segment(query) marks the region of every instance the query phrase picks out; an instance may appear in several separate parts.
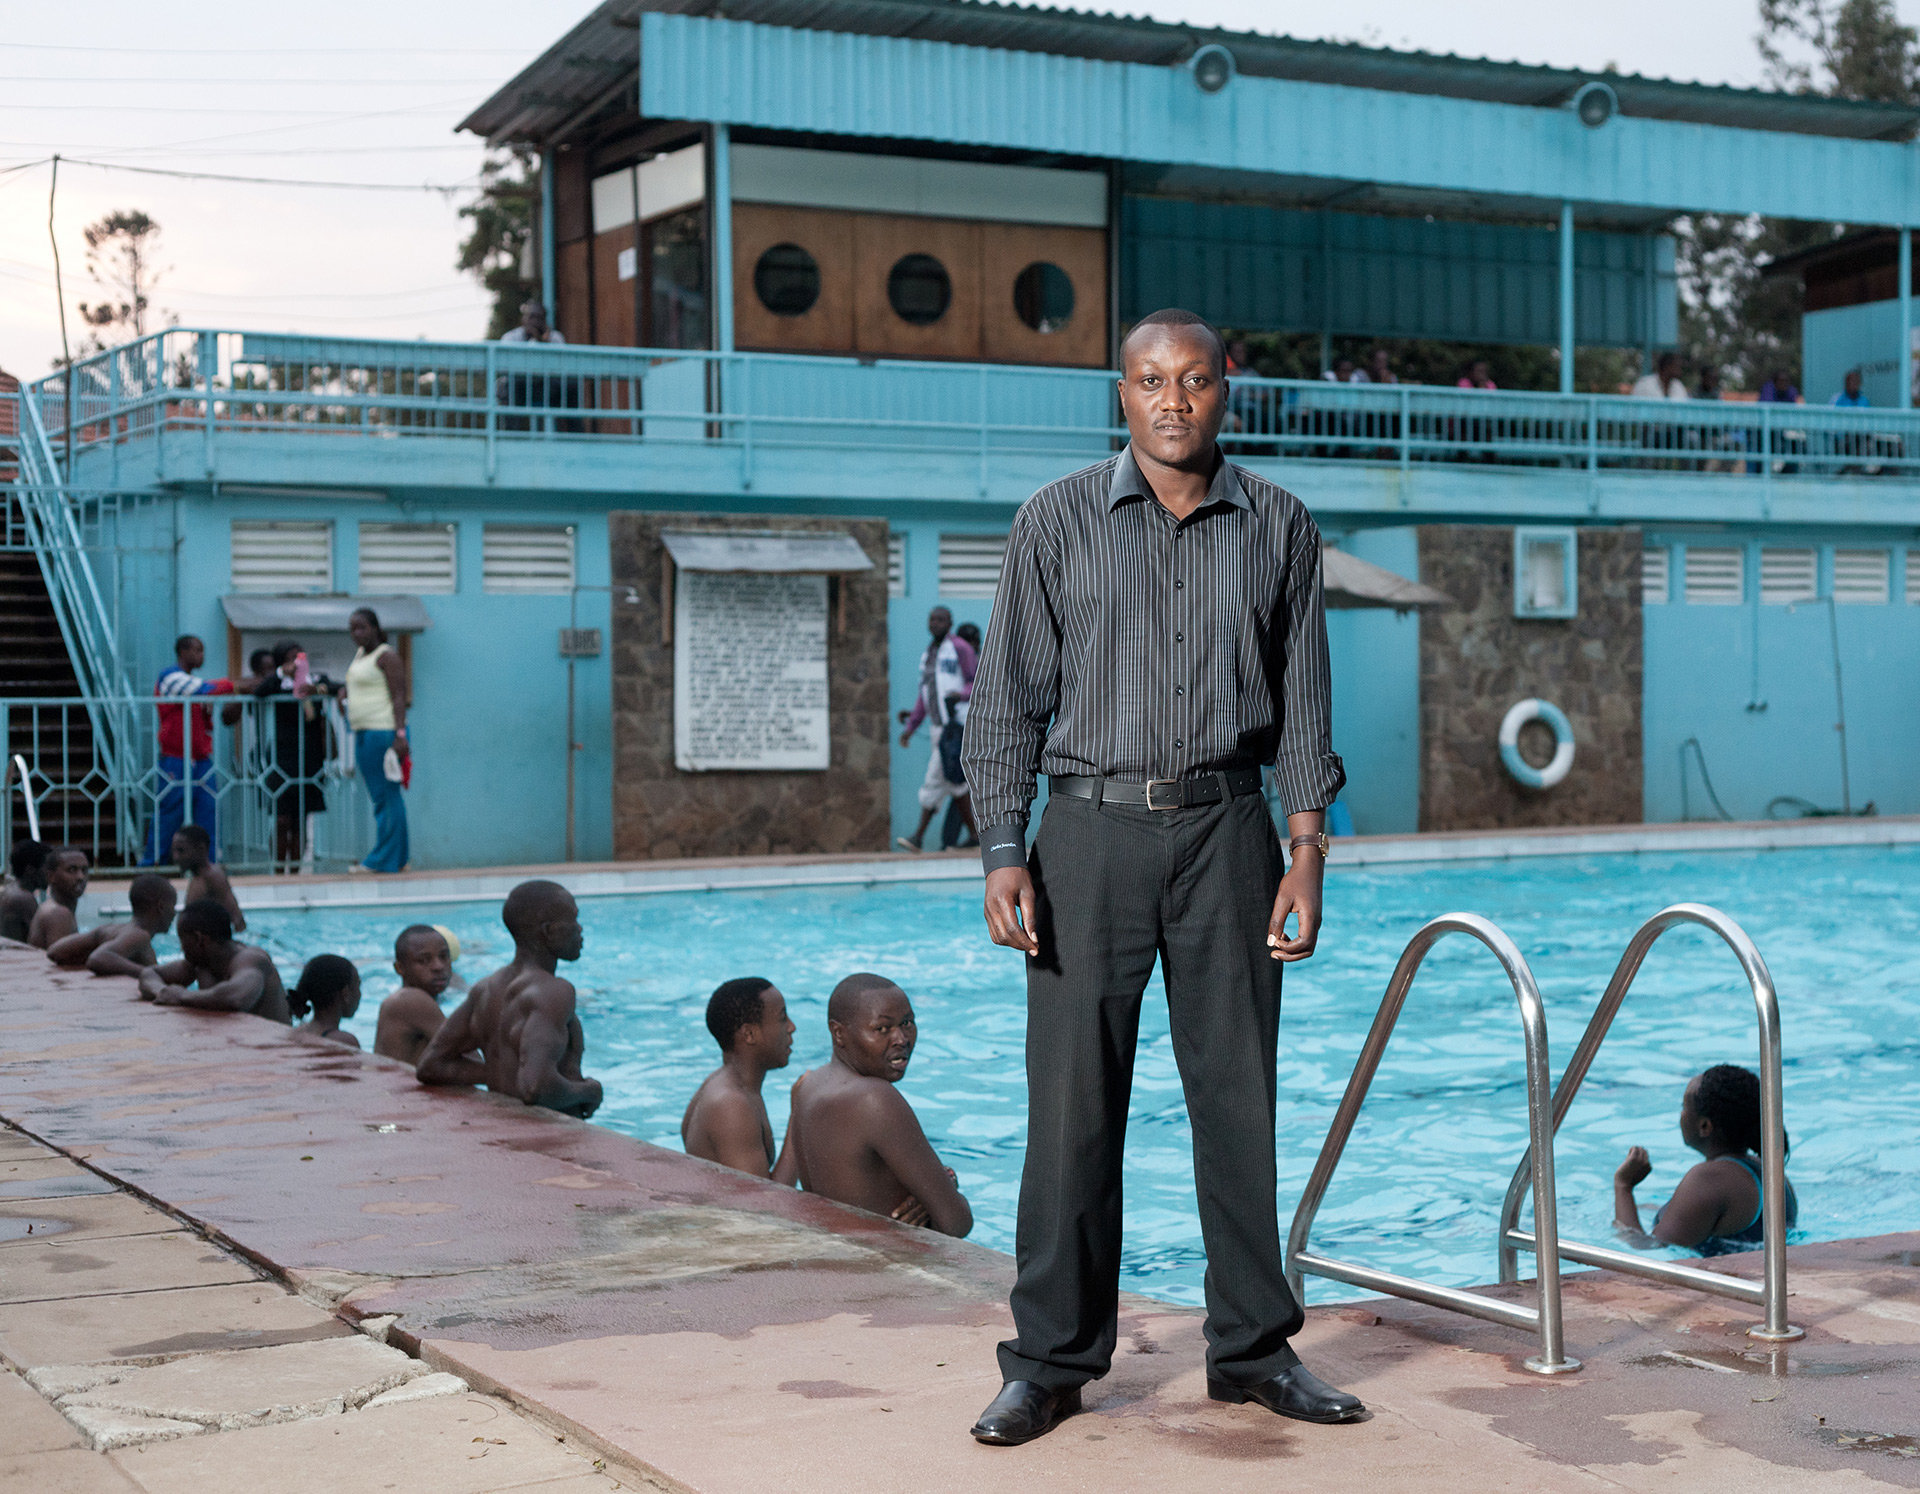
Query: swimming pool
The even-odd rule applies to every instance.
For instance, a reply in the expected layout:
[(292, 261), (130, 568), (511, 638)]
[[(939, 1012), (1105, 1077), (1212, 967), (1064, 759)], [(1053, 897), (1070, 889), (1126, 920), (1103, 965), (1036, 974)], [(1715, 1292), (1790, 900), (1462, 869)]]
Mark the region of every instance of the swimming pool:
[[(1803, 1239), (1854, 1237), (1920, 1226), (1920, 848), (1881, 848), (1573, 857), (1332, 870), (1319, 954), (1287, 973), (1279, 1068), (1279, 1166), (1283, 1233), (1398, 954), (1421, 922), (1443, 911), (1478, 911), (1504, 927), (1528, 958), (1547, 1001), (1556, 1077), (1629, 937), (1647, 916), (1675, 900), (1705, 901), (1738, 918), (1761, 947), (1779, 987), (1785, 1057), (1785, 1107)], [(985, 941), (976, 882), (601, 897), (582, 901), (586, 954), (576, 967), (590, 1072), (607, 1086), (598, 1123), (674, 1149), (686, 1099), (718, 1057), (702, 1023), (706, 997), (723, 978), (759, 973), (782, 988), (798, 1026), (791, 1076), (826, 1059), (825, 994), (845, 973), (872, 968), (900, 982), (916, 1003), (921, 1039), (903, 1089), (975, 1207), (975, 1240), (1010, 1251), (1025, 1131), (1023, 981), (1018, 957)], [(1521, 1041), (1513, 994), (1487, 951), (1457, 936), (1435, 949), (1414, 988), (1314, 1231), (1329, 1253), (1459, 1285), (1493, 1278), (1496, 1210), (1526, 1135)], [(1656, 1170), (1639, 1195), (1648, 1214), (1690, 1162), (1675, 1126), (1684, 1080), (1715, 1061), (1756, 1062), (1753, 1004), (1730, 953), (1704, 930), (1685, 928), (1656, 945), (1569, 1117), (1556, 1148), (1563, 1233), (1598, 1243), (1609, 1241), (1612, 1172), (1628, 1144), (1647, 1144)], [(1125, 1286), (1180, 1302), (1200, 1302), (1203, 1263), (1192, 1191), (1190, 1137), (1157, 977), (1143, 1016), (1127, 1152)], [(511, 950), (493, 904), (254, 914), (250, 936), (273, 951), (290, 983), (306, 956), (333, 949), (361, 966), (368, 999), (351, 1027), (370, 1047), (378, 998), (392, 988), (392, 934), (418, 918), (456, 929), (469, 980), (495, 966)], [(776, 1073), (766, 1092), (777, 1135), (785, 1131), (787, 1086)], [(1360, 1294), (1317, 1279), (1308, 1290), (1318, 1302)]]

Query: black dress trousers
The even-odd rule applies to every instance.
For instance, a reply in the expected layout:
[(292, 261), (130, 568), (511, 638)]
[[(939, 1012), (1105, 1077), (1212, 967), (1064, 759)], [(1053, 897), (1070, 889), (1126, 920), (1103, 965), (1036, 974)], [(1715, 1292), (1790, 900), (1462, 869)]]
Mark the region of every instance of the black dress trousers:
[(1027, 1063), (1030, 1123), (1016, 1234), (1018, 1279), (1010, 1301), (1018, 1336), (998, 1349), (1002, 1375), (1062, 1390), (1105, 1375), (1115, 1346), (1122, 1225), (1122, 1160), (1141, 999), (1157, 958), (1163, 962), (1172, 1041), (1192, 1126), (1199, 1214), (1208, 1262), (1205, 1280), (1209, 1374), (1230, 1383), (1253, 1385), (1300, 1362), (1288, 1344), (1303, 1315), (1284, 1278), (1276, 1203), (1275, 1125), (1276, 1057), (1282, 969), (1264, 942), (1284, 857), (1267, 805), (1257, 793), (1210, 806), (1158, 811), (1052, 796), (1029, 859), (1036, 886), (1039, 955), (1028, 959)]

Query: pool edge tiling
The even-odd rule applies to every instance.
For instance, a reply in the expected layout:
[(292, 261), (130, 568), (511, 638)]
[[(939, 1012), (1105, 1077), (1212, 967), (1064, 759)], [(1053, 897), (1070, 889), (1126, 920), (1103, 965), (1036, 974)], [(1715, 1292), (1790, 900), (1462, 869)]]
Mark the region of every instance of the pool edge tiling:
[(1312, 1309), (1299, 1343), (1313, 1367), (1368, 1398), (1372, 1420), (1347, 1428), (1311, 1428), (1205, 1400), (1198, 1314), (1135, 1297), (1123, 1300), (1115, 1372), (1088, 1392), (1088, 1412), (1026, 1450), (979, 1449), (964, 1430), (998, 1384), (991, 1346), (1005, 1331), (1009, 1259), (743, 1178), (598, 1128), (477, 1094), (422, 1091), (402, 1066), (303, 1040), (260, 1020), (157, 1009), (133, 1000), (131, 982), (50, 971), (38, 953), (0, 945), (0, 1117), (167, 1207), (339, 1312), (594, 1445), (632, 1482), (688, 1491), (997, 1490), (1217, 1487), (1280, 1475), (1318, 1489), (1709, 1489), (1770, 1480), (1797, 1489), (1920, 1488), (1912, 1434), (1920, 1412), (1919, 1234), (1793, 1250), (1793, 1319), (1810, 1330), (1805, 1342), (1769, 1352), (1744, 1337), (1744, 1308), (1597, 1274), (1569, 1283), (1568, 1342), (1588, 1368), (1548, 1384), (1519, 1370), (1530, 1343), (1513, 1331), (1397, 1301)]
[[(579, 897), (828, 886), (981, 880), (982, 872), (975, 851), (908, 856), (792, 855), (627, 862), (571, 863), (404, 872), (391, 875), (240, 876), (233, 883), (245, 910), (298, 910), (501, 900), (516, 883), (534, 876), (560, 880)], [(1602, 854), (1659, 854), (1730, 850), (1775, 850), (1920, 844), (1920, 817), (1872, 816), (1752, 822), (1698, 822), (1342, 838), (1334, 841), (1328, 869)], [(126, 882), (103, 877), (82, 901), (83, 922), (125, 910)]]

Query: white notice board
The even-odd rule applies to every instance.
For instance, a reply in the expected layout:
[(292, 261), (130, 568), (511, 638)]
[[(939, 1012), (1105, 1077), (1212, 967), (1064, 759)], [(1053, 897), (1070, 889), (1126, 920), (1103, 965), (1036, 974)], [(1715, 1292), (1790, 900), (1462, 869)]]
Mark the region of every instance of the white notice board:
[(828, 712), (827, 579), (824, 575), (681, 571), (676, 578), (674, 609), (674, 713), (676, 766), (683, 771), (730, 770), (825, 770), (830, 764)]

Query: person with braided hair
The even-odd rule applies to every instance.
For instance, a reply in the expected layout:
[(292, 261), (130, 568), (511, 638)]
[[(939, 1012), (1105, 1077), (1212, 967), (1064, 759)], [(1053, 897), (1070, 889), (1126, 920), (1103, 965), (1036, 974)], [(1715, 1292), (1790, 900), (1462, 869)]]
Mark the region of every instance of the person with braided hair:
[[(1651, 1172), (1651, 1157), (1645, 1147), (1632, 1147), (1615, 1175), (1615, 1227), (1636, 1248), (1683, 1247), (1707, 1257), (1753, 1250), (1763, 1242), (1760, 1086), (1758, 1076), (1742, 1066), (1724, 1064), (1711, 1067), (1689, 1082), (1683, 1097), (1679, 1123), (1683, 1142), (1705, 1158), (1683, 1176), (1668, 1203), (1654, 1213), (1651, 1232), (1643, 1230), (1633, 1188)], [(1797, 1201), (1790, 1182), (1786, 1186), (1786, 1225), (1791, 1229), (1797, 1221)]]

